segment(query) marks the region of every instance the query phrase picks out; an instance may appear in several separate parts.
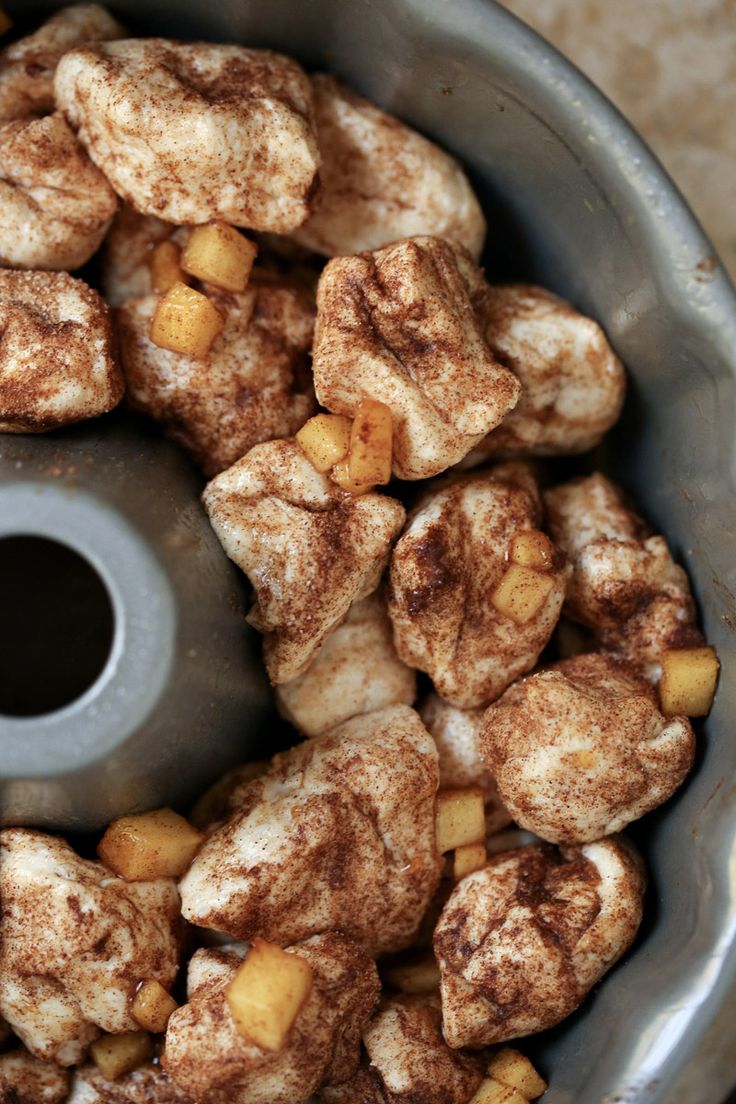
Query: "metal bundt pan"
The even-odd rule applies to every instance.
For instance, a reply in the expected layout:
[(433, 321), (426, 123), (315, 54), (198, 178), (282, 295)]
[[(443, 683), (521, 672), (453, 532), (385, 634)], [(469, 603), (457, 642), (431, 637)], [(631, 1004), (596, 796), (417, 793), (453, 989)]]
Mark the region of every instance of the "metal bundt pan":
[[(718, 649), (724, 667), (717, 703), (701, 734), (699, 766), (683, 792), (661, 812), (644, 820), (638, 834), (652, 872), (647, 925), (635, 949), (571, 1021), (540, 1039), (535, 1057), (553, 1075), (548, 1104), (720, 1104), (736, 1033), (726, 1002), (736, 974), (736, 748), (732, 730), (736, 574), (734, 474), (734, 377), (736, 373), (736, 297), (710, 245), (662, 168), (611, 105), (560, 55), (505, 11), (485, 0), (180, 0), (116, 0), (110, 6), (135, 32), (235, 41), (285, 50), (309, 66), (328, 68), (456, 153), (470, 169), (490, 219), (486, 264), (491, 275), (535, 279), (567, 297), (601, 321), (632, 375), (626, 414), (606, 449), (606, 464), (668, 538), (694, 580), (708, 638)], [(173, 448), (113, 420), (44, 439), (1, 439), (0, 533), (48, 534), (80, 551), (97, 568), (112, 598), (116, 620), (113, 651), (99, 680), (77, 701), (39, 719), (0, 719), (4, 808), (46, 822), (99, 821), (115, 807), (177, 799), (247, 749), (263, 717), (264, 691), (232, 602), (236, 576), (219, 553), (196, 501), (197, 478)], [(24, 18), (62, 5), (10, 0), (10, 12)]]

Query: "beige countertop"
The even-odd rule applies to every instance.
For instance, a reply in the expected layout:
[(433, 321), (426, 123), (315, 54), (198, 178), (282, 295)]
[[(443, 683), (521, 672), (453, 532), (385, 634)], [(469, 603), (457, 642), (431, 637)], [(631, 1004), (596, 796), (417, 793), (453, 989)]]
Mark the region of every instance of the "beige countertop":
[(732, 277), (736, 279), (736, 0), (503, 0), (507, 7), (541, 33), (573, 61), (612, 99), (648, 142), (673, 177), (713, 241)]

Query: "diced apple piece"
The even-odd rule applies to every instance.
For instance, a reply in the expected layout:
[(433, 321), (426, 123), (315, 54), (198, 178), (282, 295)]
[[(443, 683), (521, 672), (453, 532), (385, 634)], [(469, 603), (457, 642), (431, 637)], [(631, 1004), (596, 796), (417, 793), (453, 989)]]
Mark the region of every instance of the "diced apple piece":
[(186, 284), (188, 281), (180, 266), (181, 254), (180, 247), (173, 241), (162, 241), (152, 249), (147, 259), (150, 274), (152, 289), (155, 293), (163, 294), (167, 292), (178, 283)]
[(156, 979), (149, 979), (141, 984), (136, 993), (133, 1000), (131, 1010), (134, 1019), (147, 1031), (157, 1034), (164, 1033), (169, 1018), (178, 1006), (176, 1001)]
[(525, 624), (534, 617), (545, 604), (554, 586), (554, 580), (550, 575), (544, 574), (518, 564), (511, 564), (491, 596), (490, 601), (497, 610), (518, 624)]
[(187, 870), (204, 839), (204, 835), (171, 809), (162, 808), (144, 814), (121, 817), (111, 822), (98, 846), (98, 854), (102, 861), (121, 877), (131, 881), (143, 881), (169, 877), (179, 877)]
[(221, 222), (198, 226), (192, 231), (184, 251), (181, 262), (184, 271), (201, 280), (228, 291), (242, 292), (246, 287), (257, 252), (257, 245), (233, 227)]
[(446, 789), (438, 791), (436, 802), (436, 836), (438, 852), (444, 853), (469, 844), (479, 843), (485, 839), (484, 793), (478, 786), (459, 789)]
[(367, 493), (373, 490), (373, 485), (355, 482), (351, 477), (349, 472), (347, 460), (342, 460), (333, 466), (330, 476), (333, 481), (344, 490), (348, 491), (354, 495), (359, 495)]
[(91, 1044), (90, 1051), (93, 1060), (105, 1080), (113, 1081), (136, 1069), (152, 1057), (152, 1049), (150, 1037), (146, 1032), (130, 1032), (116, 1035), (104, 1035)]
[(383, 976), (389, 984), (404, 994), (425, 994), (433, 992), (439, 988), (440, 980), (439, 968), (434, 956), (430, 954), (425, 956), (420, 959), (391, 966), (383, 971)]
[(528, 1104), (528, 1100), (515, 1089), (489, 1077), (483, 1081), (468, 1104)]
[(291, 1028), (312, 987), (312, 970), (307, 960), (256, 937), (244, 962), (228, 986), (225, 997), (239, 1033), (265, 1050), (277, 1052), (282, 1049)]
[(693, 648), (671, 649), (665, 652), (662, 661), (662, 675), (660, 683), (661, 710), (667, 716), (680, 715), (698, 717), (707, 715), (711, 708), (716, 689), (720, 664), (714, 648), (707, 645)]
[(467, 875), (484, 867), (487, 861), (487, 855), (485, 842), (462, 845), (455, 849), (453, 860), (453, 876), (455, 881), (459, 881)]
[(523, 1097), (529, 1101), (535, 1100), (547, 1090), (547, 1084), (538, 1073), (528, 1058), (513, 1048), (503, 1048), (495, 1054), (488, 1067), (488, 1073), (490, 1077), (518, 1091)]
[(6, 32), (13, 26), (13, 22), (4, 9), (0, 8), (0, 36)]
[(582, 770), (589, 770), (593, 769), (598, 765), (599, 759), (597, 752), (591, 748), (586, 749), (579, 749), (572, 752), (566, 757), (573, 767)]
[(384, 404), (375, 400), (365, 399), (359, 403), (353, 420), (348, 458), (348, 468), (350, 479), (357, 484), (386, 484), (390, 482), (392, 465), (392, 417), (390, 408)]
[(350, 447), (351, 421), (347, 417), (320, 413), (309, 419), (296, 435), (296, 440), (315, 469), (320, 472), (325, 472), (345, 458)]
[(166, 292), (159, 303), (151, 321), (150, 340), (160, 347), (199, 359), (205, 358), (212, 344), (224, 325), (224, 321), (220, 313), (205, 295), (181, 283), (177, 283)]
[(538, 530), (528, 530), (517, 533), (511, 541), (509, 557), (513, 563), (539, 571), (551, 570), (554, 562), (554, 546), (547, 534)]

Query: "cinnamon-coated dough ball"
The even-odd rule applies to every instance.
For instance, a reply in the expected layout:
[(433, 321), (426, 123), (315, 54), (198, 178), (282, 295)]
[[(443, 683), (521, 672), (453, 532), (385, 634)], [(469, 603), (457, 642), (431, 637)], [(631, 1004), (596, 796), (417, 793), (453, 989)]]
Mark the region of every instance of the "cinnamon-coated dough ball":
[(490, 598), (509, 567), (510, 544), (516, 535), (539, 527), (539, 504), (535, 483), (528, 483), (528, 469), (518, 463), (463, 476), (454, 476), (426, 489), (392, 553), (390, 568), (389, 605), (397, 651), (402, 661), (428, 673), (441, 697), (461, 709), (483, 707), (500, 695), (513, 680), (533, 667), (555, 629), (564, 597), (568, 570), (561, 556), (549, 565), (550, 591), (533, 615), (522, 624), (496, 608)]
[(651, 686), (635, 670), (600, 653), (591, 653), (561, 661), (514, 684), (486, 712), (479, 741), (483, 758), (495, 778), (501, 798), (516, 823), (550, 842), (583, 843), (615, 833), (665, 801), (679, 787), (692, 765), (696, 745), (692, 727), (686, 717), (664, 718), (660, 712)]
[(123, 395), (122, 375), (114, 358), (109, 312), (102, 298), (85, 283), (64, 273), (28, 272), (0, 270), (0, 432), (42, 432), (99, 415), (113, 408)]
[(547, 290), (523, 283), (488, 287), (480, 308), (486, 340), (497, 359), (512, 370), (523, 386), (518, 404), (466, 459), (464, 467), (490, 457), (522, 455), (566, 455), (591, 450), (618, 419), (624, 400), (626, 381), (624, 368), (599, 325)]
[(602, 649), (634, 665), (654, 683), (660, 678), (662, 653), (670, 648), (697, 646), (704, 641), (697, 624), (697, 614), (687, 574), (672, 558), (665, 536), (653, 535), (645, 521), (626, 505), (622, 491), (602, 474), (596, 473), (556, 486), (544, 494), (551, 534), (571, 561), (573, 570), (566, 596), (566, 609), (570, 617), (592, 630)]
[(352, 1075), (358, 1062), (361, 1032), (379, 996), (380, 984), (374, 963), (351, 939), (337, 932), (327, 932), (285, 948), (289, 952), (307, 961), (312, 969), (312, 987), (289, 1032), (283, 1048), (276, 1052), (265, 1049), (241, 1035), (229, 1010), (225, 990), (243, 961), (239, 953), (230, 949), (197, 951), (189, 967), (189, 1002), (174, 1012), (168, 1023), (162, 1064), (178, 1088), (199, 1104), (304, 1104), (324, 1080), (343, 1081)]
[(276, 699), (281, 713), (306, 736), (317, 736), (352, 717), (398, 704), (412, 705), (416, 696), (416, 674), (397, 657), (383, 593), (379, 590), (352, 605), (343, 622), (329, 633), (316, 658), (303, 675), (276, 688)]
[(63, 839), (27, 829), (6, 829), (0, 833), (0, 1012), (35, 1057), (65, 1066), (78, 1064), (101, 1031), (116, 1033), (140, 1030), (131, 1012), (131, 1000), (140, 981), (153, 978), (168, 990), (178, 971), (182, 928), (176, 884), (170, 879), (125, 882), (100, 862), (82, 860)]
[(157, 346), (149, 337), (151, 323), (161, 297), (155, 294), (128, 300), (116, 313), (121, 363), (131, 406), (161, 422), (173, 438), (186, 447), (209, 477), (230, 467), (258, 443), (294, 435), (311, 415), (315, 406), (308, 365), (314, 321), (314, 305), (308, 293), (282, 280), (260, 279), (256, 272), (243, 292), (236, 293), (207, 288), (208, 297), (220, 313), (224, 324), (204, 358), (196, 358)]
[(590, 989), (632, 944), (640, 922), (645, 881), (640, 860), (628, 843), (615, 837), (557, 852), (552, 846), (534, 844), (494, 856), (484, 868), (459, 881), (444, 908), (435, 931), (434, 946), (440, 969), (444, 1037), (451, 1047), (479, 1047), (499, 1043), (549, 1028), (567, 1017), (581, 1002)]
[(329, 74), (318, 74), (312, 77), (315, 119), (322, 162), (314, 214), (293, 236), (298, 242), (326, 256), (351, 255), (381, 247), (397, 240), (418, 235), (430, 235), (449, 238), (463, 245), (477, 260), (483, 245), (486, 227), (481, 207), (460, 165), (445, 151)]
[(55, 77), (56, 100), (93, 160), (105, 174), (117, 193), (141, 212), (174, 223), (205, 223), (218, 218), (233, 225), (284, 233), (296, 229), (308, 216), (319, 156), (312, 118), (312, 92), (307, 76), (296, 62), (280, 54), (238, 46), (151, 38), (91, 44), (67, 52), (58, 64)]
[(90, 161), (61, 114), (55, 113), (42, 118), (23, 119), (0, 125), (0, 266), (29, 269), (74, 270), (87, 262), (101, 244), (117, 206), (117, 198), (103, 175)]
[(230, 817), (208, 837), (181, 883), (183, 914), (190, 922), (246, 940), (258, 935), (283, 945), (329, 929), (344, 931), (375, 956), (409, 946), (438, 884), (442, 863), (436, 849), (434, 805), (438, 781), (437, 751), (417, 714), (407, 706), (398, 705), (355, 718), (274, 758), (268, 771), (229, 796)]
[(209, 483), (202, 497), (211, 522), (227, 554), (251, 578), (256, 598), (247, 620), (265, 635), (264, 658), (272, 684), (287, 683), (306, 672), (329, 633), (342, 621), (353, 603), (376, 590), (393, 542), (405, 520), (404, 508), (389, 496), (370, 493), (355, 496), (339, 488), (328, 476), (317, 472), (293, 438), (260, 444)]
[(353, 415), (361, 399), (372, 398), (390, 406), (393, 420), (393, 471), (398, 478), (412, 480), (430, 477), (459, 462), (516, 404), (521, 388), (514, 374), (497, 362), (486, 344), (474, 302), (486, 286), (481, 272), (463, 247), (439, 237), (417, 237), (400, 241), (379, 250), (330, 260), (320, 278), (317, 298), (318, 312), (314, 350), (314, 376), (318, 400), (334, 414)]
[(435, 995), (425, 996), (398, 996), (385, 1000), (363, 1032), (365, 1056), (354, 1077), (343, 1085), (329, 1086), (321, 1091), (324, 1104), (453, 1104), (468, 1104), (481, 1082), (488, 1059), (485, 1055), (450, 1048), (443, 1038), (440, 999)]

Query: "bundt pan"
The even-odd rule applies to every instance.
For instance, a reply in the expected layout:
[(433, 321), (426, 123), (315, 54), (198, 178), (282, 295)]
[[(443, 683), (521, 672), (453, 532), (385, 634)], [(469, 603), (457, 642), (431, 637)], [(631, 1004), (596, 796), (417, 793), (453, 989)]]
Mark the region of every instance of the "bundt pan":
[[(709, 641), (716, 645), (724, 667), (716, 707), (700, 735), (701, 761), (687, 788), (662, 813), (644, 820), (639, 835), (652, 873), (647, 926), (635, 949), (572, 1020), (538, 1041), (535, 1056), (552, 1081), (547, 1104), (721, 1104), (736, 1031), (726, 1007), (736, 972), (736, 742), (733, 738), (736, 593), (734, 466), (734, 377), (736, 373), (736, 298), (709, 242), (653, 156), (606, 100), (562, 57), (504, 10), (485, 0), (162, 0), (116, 0), (109, 6), (137, 33), (228, 40), (285, 50), (308, 66), (328, 68), (457, 154), (472, 172), (490, 220), (486, 266), (492, 277), (523, 277), (547, 285), (601, 321), (632, 375), (627, 409), (601, 461), (630, 490), (691, 572)], [(244, 599), (238, 580), (215, 543), (197, 502), (198, 478), (172, 446), (117, 417), (48, 438), (8, 438), (0, 441), (0, 565), (6, 690), (0, 725), (0, 769), (4, 818), (71, 827), (94, 826), (119, 809), (180, 800), (236, 758), (246, 756), (273, 720), (238, 608)], [(35, 638), (37, 681), (23, 684), (11, 635)], [(10, 0), (10, 11), (21, 22), (61, 4)], [(47, 712), (29, 718), (29, 693)], [(85, 654), (84, 633), (98, 641)]]

